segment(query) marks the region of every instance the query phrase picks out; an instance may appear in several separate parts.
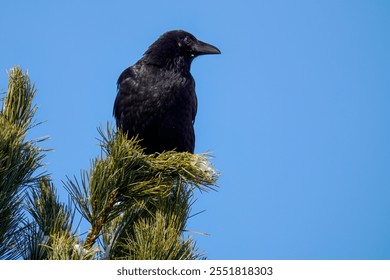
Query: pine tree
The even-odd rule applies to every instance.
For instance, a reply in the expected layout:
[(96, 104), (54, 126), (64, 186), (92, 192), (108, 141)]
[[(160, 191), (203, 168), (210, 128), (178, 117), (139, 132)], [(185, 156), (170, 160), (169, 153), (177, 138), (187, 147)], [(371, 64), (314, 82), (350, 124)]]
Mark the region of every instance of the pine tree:
[[(105, 129), (99, 127), (101, 154), (92, 160), (90, 170), (82, 170), (79, 177), (67, 178), (63, 183), (69, 195), (68, 203), (61, 202), (56, 193), (56, 188), (48, 175), (42, 171), (44, 165), (43, 160), (47, 151), (38, 145), (47, 139), (26, 140), (27, 132), (35, 126), (34, 115), (37, 107), (33, 105), (33, 99), (37, 91), (31, 83), (28, 74), (23, 72), (18, 66), (9, 71), (9, 85), (3, 101), (3, 107), (0, 113), (0, 259), (133, 259), (184, 260), (201, 259), (205, 256), (199, 251), (194, 240), (185, 234), (187, 221), (189, 217), (196, 189), (201, 192), (215, 189), (218, 174), (212, 166), (207, 155), (179, 153), (173, 151), (150, 155), (145, 154), (137, 139), (129, 139), (119, 131), (115, 132), (109, 123)], [(76, 210), (89, 223), (90, 227), (86, 235), (79, 235), (79, 222), (75, 223)]]

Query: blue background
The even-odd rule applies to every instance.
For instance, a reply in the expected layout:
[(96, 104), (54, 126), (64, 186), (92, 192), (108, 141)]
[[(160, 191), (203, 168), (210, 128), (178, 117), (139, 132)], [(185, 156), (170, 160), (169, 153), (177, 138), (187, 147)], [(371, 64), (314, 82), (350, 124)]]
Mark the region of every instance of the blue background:
[(99, 154), (97, 127), (113, 121), (112, 108), (116, 93), (116, 81), (122, 70), (136, 62), (151, 43), (163, 32), (174, 29), (183, 29), (220, 48), (222, 55), (200, 57), (192, 64), (192, 73), (196, 80), (199, 105), (196, 127), (196, 152), (212, 151), (216, 168), (222, 172), (219, 191), (199, 195), (192, 213), (206, 209), (207, 211), (190, 219), (188, 229), (209, 233), (210, 236), (195, 235), (199, 248), (205, 251), (209, 259), (390, 259), (390, 1), (357, 1), (129, 1), (0, 1), (0, 89), (5, 92), (7, 84), (7, 70), (17, 64), (28, 70), (39, 91), (35, 101), (39, 106), (36, 119), (46, 122), (31, 131), (30, 137), (51, 136), (43, 146), (56, 149), (46, 157), (47, 171), (51, 173), (62, 200), (67, 200), (61, 181), (68, 176), (79, 175), (80, 169), (88, 169), (90, 159)]

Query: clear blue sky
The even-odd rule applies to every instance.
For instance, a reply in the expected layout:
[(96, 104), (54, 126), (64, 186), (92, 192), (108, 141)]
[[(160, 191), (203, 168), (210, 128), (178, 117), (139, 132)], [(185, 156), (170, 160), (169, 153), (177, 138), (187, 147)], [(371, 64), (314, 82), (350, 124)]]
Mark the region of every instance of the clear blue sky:
[(116, 81), (121, 71), (138, 60), (149, 45), (163, 32), (174, 29), (183, 29), (221, 49), (222, 55), (200, 57), (193, 62), (192, 73), (196, 80), (199, 108), (196, 123), (196, 152), (212, 151), (214, 164), (222, 173), (219, 192), (199, 195), (194, 211), (208, 210), (191, 219), (187, 228), (208, 233), (212, 236), (195, 235), (198, 245), (210, 259), (390, 259), (390, 1), (193, 1), (0, 1), (0, 90), (7, 87), (7, 70), (17, 64), (28, 70), (39, 91), (35, 102), (40, 106), (36, 119), (48, 121), (32, 131), (31, 137), (51, 136), (45, 146), (56, 149), (47, 156), (47, 170), (52, 174), (62, 199), (67, 200), (61, 181), (68, 176), (78, 175), (80, 169), (89, 169), (89, 160), (99, 153), (96, 128), (107, 121), (113, 122), (112, 108), (116, 93)]

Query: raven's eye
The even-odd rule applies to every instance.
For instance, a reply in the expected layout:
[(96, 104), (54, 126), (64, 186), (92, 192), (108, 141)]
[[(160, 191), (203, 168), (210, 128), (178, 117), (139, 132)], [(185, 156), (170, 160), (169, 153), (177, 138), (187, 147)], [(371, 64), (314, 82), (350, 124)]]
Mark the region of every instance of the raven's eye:
[(183, 40), (186, 45), (189, 46), (192, 44), (192, 39), (189, 37), (185, 37), (184, 40)]

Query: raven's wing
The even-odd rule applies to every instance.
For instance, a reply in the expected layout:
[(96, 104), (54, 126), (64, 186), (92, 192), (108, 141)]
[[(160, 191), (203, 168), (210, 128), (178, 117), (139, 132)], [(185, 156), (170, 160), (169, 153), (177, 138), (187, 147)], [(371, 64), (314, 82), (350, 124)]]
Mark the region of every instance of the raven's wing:
[(197, 97), (195, 90), (195, 81), (190, 73), (190, 77), (192, 81), (192, 90), (191, 94), (192, 112), (192, 124), (195, 124), (195, 119), (196, 117), (198, 104)]
[(140, 66), (137, 64), (124, 70), (118, 79), (117, 86), (117, 96), (114, 103), (113, 114), (116, 119), (117, 127), (120, 127), (123, 131), (128, 133), (130, 137), (135, 135), (141, 133), (144, 127), (148, 126), (152, 118), (154, 118), (154, 113), (156, 109), (153, 98), (150, 95), (150, 89), (147, 82), (146, 84), (140, 77), (146, 76), (141, 74), (142, 70)]
[[(113, 113), (116, 120), (117, 126), (127, 133), (129, 138), (138, 135), (142, 139), (146, 141), (150, 138), (155, 137), (162, 120), (161, 114), (164, 112), (164, 108), (168, 103), (161, 99), (164, 97), (164, 88), (159, 83), (163, 80), (159, 74), (159, 67), (145, 65), (141, 63), (137, 63), (122, 72), (117, 81), (117, 96), (114, 103)], [(158, 139), (153, 140), (158, 141)]]
[(122, 72), (118, 79), (117, 84), (117, 95), (114, 104), (113, 110), (113, 114), (116, 120), (117, 127), (122, 127), (123, 122), (126, 118), (126, 114), (125, 109), (130, 102), (131, 104), (131, 98), (132, 92), (131, 88), (128, 87), (126, 91), (121, 86), (124, 81), (128, 79), (133, 79), (131, 78), (135, 76), (134, 75), (133, 67), (129, 67)]

